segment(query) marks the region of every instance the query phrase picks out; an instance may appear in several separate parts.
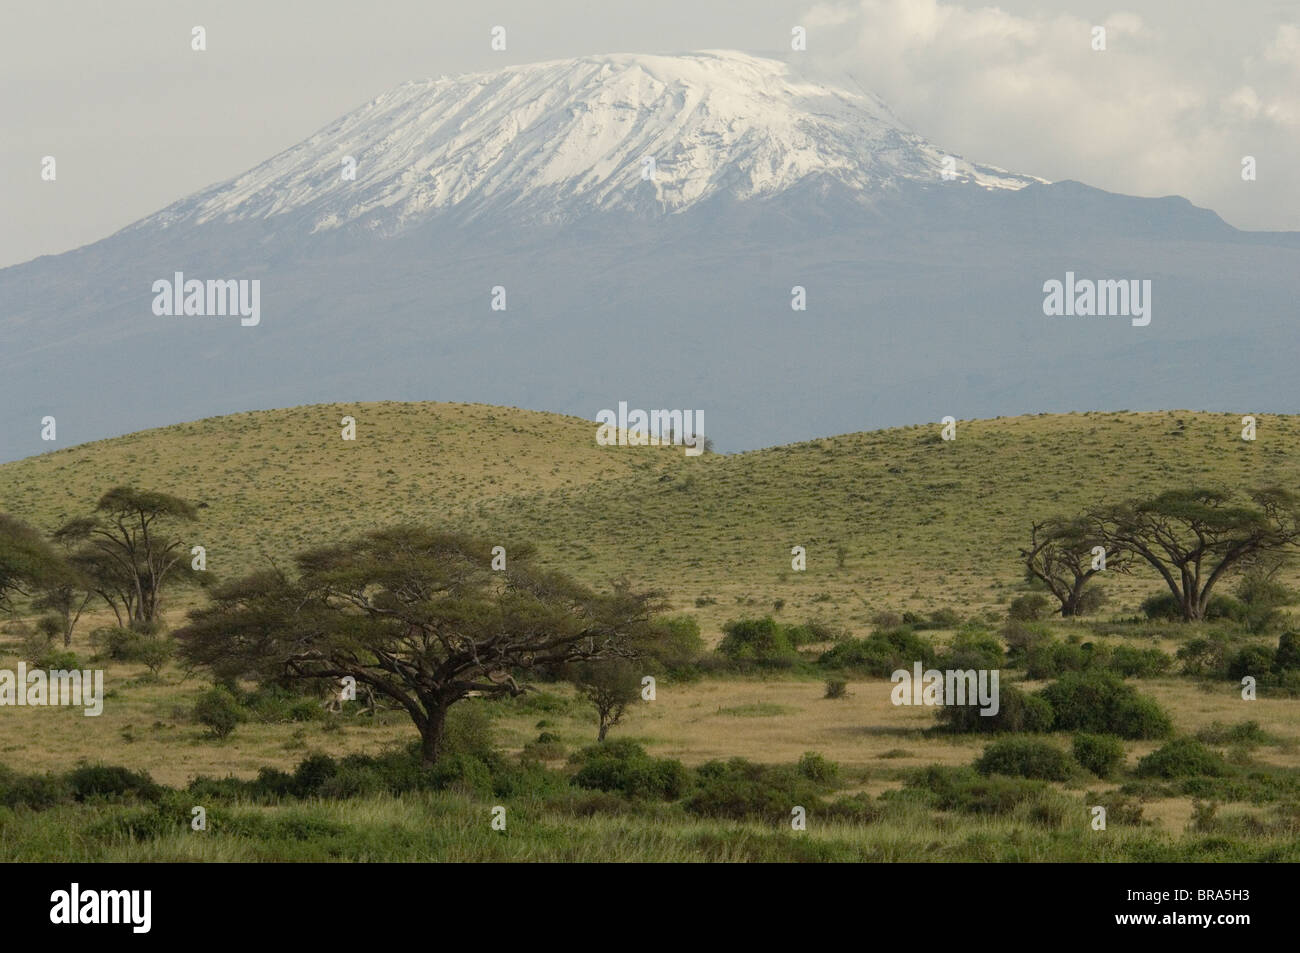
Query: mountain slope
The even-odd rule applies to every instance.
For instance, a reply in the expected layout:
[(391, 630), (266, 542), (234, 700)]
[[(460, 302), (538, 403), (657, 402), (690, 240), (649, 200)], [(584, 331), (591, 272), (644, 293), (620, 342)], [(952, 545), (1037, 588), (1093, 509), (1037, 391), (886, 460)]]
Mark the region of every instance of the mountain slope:
[[(1049, 411), (1194, 407), (1240, 414), (1300, 411), (1292, 380), (1297, 353), (1293, 304), (1300, 296), (1300, 242), (1295, 234), (1243, 234), (1183, 199), (1117, 196), (1074, 182), (1045, 184), (965, 164), (945, 182), (937, 148), (905, 131), (872, 96), (799, 81), (784, 64), (732, 53), (674, 57), (593, 57), (401, 87), (268, 162), (90, 247), (0, 270), (0, 461), (185, 419), (331, 401), (467, 401), (546, 409), (589, 419), (614, 406), (704, 410), (707, 432), (722, 450), (757, 448), (831, 434), (923, 422)], [(1120, 318), (1046, 317), (1043, 284), (1067, 277), (1152, 281), (1151, 324), (1138, 328)], [(186, 278), (260, 281), (261, 322), (244, 328), (237, 317), (155, 315), (153, 284), (181, 272)], [(654, 145), (656, 179), (641, 179), (641, 158)], [(40, 421), (56, 416), (59, 441), (42, 442)], [(340, 158), (358, 158), (356, 181), (341, 178)], [(803, 289), (807, 310), (794, 310), (795, 288)]]
[[(469, 220), (490, 213), (509, 215), (515, 223), (571, 221), (591, 211), (678, 212), (711, 198), (751, 199), (783, 192), (810, 178), (823, 177), (864, 196), (909, 181), (939, 182), (945, 154), (904, 127), (879, 100), (866, 94), (800, 80), (785, 63), (728, 51), (711, 51), (680, 56), (608, 55), (512, 67), (497, 72), (403, 84), (333, 123), (305, 141), (240, 176), (179, 203), (139, 223), (144, 228), (256, 219), (305, 224), (313, 231), (350, 225), (391, 235), (430, 214), (453, 210)], [(954, 180), (991, 188), (1020, 188), (1036, 180), (954, 158)], [(355, 181), (341, 175), (344, 155), (356, 160)]]

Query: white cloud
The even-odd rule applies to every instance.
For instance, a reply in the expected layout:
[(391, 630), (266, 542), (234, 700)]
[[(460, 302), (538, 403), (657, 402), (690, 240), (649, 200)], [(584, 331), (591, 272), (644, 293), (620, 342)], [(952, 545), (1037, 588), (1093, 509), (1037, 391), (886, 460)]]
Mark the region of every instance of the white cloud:
[[(951, 0), (860, 0), (833, 8), (851, 16), (819, 40), (835, 52), (820, 65), (848, 70), (861, 84), (879, 94), (903, 120), (940, 145), (971, 158), (1054, 179), (1075, 178), (1106, 189), (1144, 195), (1183, 194), (1242, 227), (1300, 227), (1300, 183), (1281, 171), (1300, 164), (1300, 125), (1295, 92), (1300, 62), (1300, 26), (1231, 23), (1234, 42), (1216, 43), (1212, 19), (1192, 25), (1178, 8), (1141, 15), (1119, 9), (1097, 21), (1063, 12), (1015, 12)], [(1259, 181), (1242, 184), (1239, 159), (1249, 153), (1260, 159)], [(1092, 30), (1098, 25), (1106, 26), (1106, 51), (1092, 50)]]

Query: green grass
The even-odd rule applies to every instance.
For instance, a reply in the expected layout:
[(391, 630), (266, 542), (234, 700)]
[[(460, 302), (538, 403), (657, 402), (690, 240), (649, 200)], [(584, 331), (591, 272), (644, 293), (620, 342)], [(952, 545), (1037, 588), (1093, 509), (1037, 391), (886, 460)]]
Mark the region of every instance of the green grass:
[(810, 814), (807, 831), (795, 832), (778, 823), (709, 821), (680, 816), (667, 823), (662, 810), (640, 814), (579, 816), (538, 803), (511, 802), (504, 832), (491, 829), (491, 803), (445, 793), (341, 801), (311, 801), (286, 807), (218, 806), (209, 808), (207, 831), (192, 831), (183, 817), (160, 827), (148, 823), (148, 809), (102, 804), (37, 811), (0, 809), (0, 855), (14, 861), (109, 862), (204, 861), (331, 861), (770, 862), (774, 861), (933, 862), (1300, 861), (1300, 837), (1265, 833), (1237, 823), (1232, 838), (1214, 834), (1177, 837), (1137, 826), (1091, 831), (1082, 803), (1074, 817), (1046, 824), (1010, 818), (933, 815), (903, 808), (867, 825), (821, 820)]

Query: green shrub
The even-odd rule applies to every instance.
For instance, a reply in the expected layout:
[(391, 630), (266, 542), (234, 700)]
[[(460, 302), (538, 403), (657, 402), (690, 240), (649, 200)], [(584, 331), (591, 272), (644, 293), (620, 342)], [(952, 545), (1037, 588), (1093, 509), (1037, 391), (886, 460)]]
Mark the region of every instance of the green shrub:
[(207, 727), (214, 737), (224, 738), (230, 734), (244, 717), (243, 711), (232, 694), (224, 686), (214, 686), (199, 697), (193, 709), (193, 717), (199, 723)]
[(1279, 638), (1279, 644), (1274, 656), (1274, 671), (1279, 673), (1289, 671), (1300, 670), (1300, 638), (1294, 631), (1286, 631)]
[(681, 797), (687, 789), (689, 777), (683, 765), (677, 760), (651, 758), (640, 745), (630, 741), (620, 740), (606, 742), (584, 748), (573, 757), (580, 766), (571, 781), (578, 787), (622, 794), (626, 797), (663, 800), (675, 800)]
[(823, 807), (821, 795), (827, 786), (809, 778), (799, 770), (790, 766), (771, 766), (754, 763), (742, 758), (734, 758), (726, 762), (712, 761), (700, 766), (696, 772), (696, 790), (685, 802), (685, 810), (697, 816), (739, 819), (756, 818), (787, 822), (794, 806), (801, 806), (811, 813)]
[(334, 758), (324, 754), (312, 754), (297, 765), (293, 777), (293, 793), (300, 798), (317, 796), (324, 785), (336, 775), (339, 768)]
[(1102, 672), (1065, 673), (1060, 679), (1044, 688), (1040, 694), (1050, 705), (1055, 717), (1053, 725), (1055, 730), (1078, 731), (1099, 734), (1112, 734), (1131, 739), (1165, 738), (1173, 728), (1169, 717), (1154, 700), (1142, 695), (1113, 675)]
[(1196, 733), (1197, 740), (1210, 744), (1238, 744), (1248, 746), (1255, 746), (1268, 743), (1271, 739), (1263, 730), (1257, 721), (1251, 720), (1232, 725), (1226, 725), (1216, 720)]
[(1031, 593), (1012, 599), (1008, 609), (1008, 618), (1013, 621), (1039, 621), (1049, 614), (1050, 606), (1049, 600), (1040, 593)]
[(734, 662), (741, 662), (767, 666), (787, 667), (794, 664), (798, 656), (784, 627), (768, 616), (761, 619), (752, 619), (733, 621), (724, 626), (724, 637), (718, 647), (719, 653)]
[(850, 671), (886, 678), (899, 669), (911, 670), (915, 662), (920, 661), (925, 668), (932, 668), (938, 660), (933, 646), (928, 640), (916, 635), (911, 628), (905, 626), (878, 631), (864, 639), (848, 639), (834, 646), (819, 657), (819, 664), (830, 669)]
[(1228, 676), (1236, 681), (1246, 676), (1253, 676), (1259, 681), (1267, 681), (1272, 672), (1275, 662), (1275, 654), (1272, 648), (1262, 645), (1250, 645), (1241, 649), (1228, 663)]
[(840, 679), (830, 679), (825, 682), (824, 698), (829, 699), (841, 699), (847, 697), (847, 681)]
[(490, 713), (481, 700), (467, 699), (451, 706), (447, 711), (440, 754), (465, 754), (487, 759), (495, 752)]
[(473, 755), (464, 753), (453, 753), (440, 756), (437, 762), (430, 770), (432, 785), (436, 790), (450, 789), (459, 793), (483, 796), (493, 794), (494, 782), (490, 766), (482, 759)]
[(982, 776), (994, 774), (1053, 781), (1065, 781), (1070, 777), (1071, 763), (1068, 754), (1050, 743), (1024, 738), (1007, 738), (990, 744), (973, 765)]
[(1002, 644), (995, 635), (977, 627), (966, 627), (957, 632), (953, 638), (946, 653), (937, 661), (937, 668), (949, 670), (989, 670), (1000, 669), (1005, 662)]
[(34, 810), (43, 810), (69, 800), (72, 795), (72, 790), (66, 778), (47, 773), (42, 775), (19, 773), (0, 765), (0, 805), (10, 808), (25, 807)]
[(1007, 644), (1007, 663), (1014, 666), (1022, 666), (1029, 654), (1038, 646), (1053, 641), (1050, 629), (1045, 624), (1013, 620), (1003, 627), (1001, 635)]
[(797, 765), (798, 772), (806, 778), (814, 782), (833, 788), (840, 783), (839, 764), (815, 752), (805, 752)]
[(1078, 733), (1073, 740), (1073, 754), (1076, 761), (1093, 774), (1100, 778), (1110, 778), (1124, 760), (1125, 750), (1121, 740), (1113, 736), (1083, 733)]
[(904, 781), (905, 789), (921, 795), (938, 809), (988, 815), (1007, 815), (1024, 805), (1031, 805), (1040, 800), (1047, 790), (1046, 781), (1003, 776), (981, 776), (971, 767), (951, 767), (932, 765), (910, 773)]
[(1167, 743), (1138, 762), (1136, 772), (1141, 777), (1156, 777), (1168, 779), (1199, 776), (1222, 777), (1231, 772), (1223, 758), (1191, 737), (1180, 737)]
[(999, 709), (997, 715), (981, 715), (977, 705), (953, 705), (941, 707), (936, 714), (941, 729), (957, 733), (1046, 732), (1053, 729), (1054, 715), (1050, 704), (1040, 696), (1028, 694), (1014, 685), (999, 685)]
[(133, 797), (150, 801), (157, 801), (164, 790), (152, 780), (147, 773), (132, 771), (122, 766), (98, 765), (82, 765), (67, 774), (68, 784), (75, 799), (80, 802), (92, 798), (107, 798), (111, 799)]
[(656, 663), (669, 673), (689, 670), (707, 650), (697, 620), (690, 615), (676, 615), (659, 620), (655, 628), (653, 638), (649, 641), (644, 653), (646, 657)]

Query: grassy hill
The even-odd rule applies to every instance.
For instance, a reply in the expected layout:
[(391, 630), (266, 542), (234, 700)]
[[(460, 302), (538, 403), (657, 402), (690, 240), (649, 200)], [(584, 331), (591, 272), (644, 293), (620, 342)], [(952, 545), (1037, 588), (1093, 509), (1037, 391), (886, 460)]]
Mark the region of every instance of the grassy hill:
[[(1017, 554), (1029, 520), (1170, 487), (1209, 483), (1243, 488), (1267, 482), (1300, 484), (1300, 417), (1261, 417), (1256, 442), (1242, 441), (1239, 416), (1186, 412), (1045, 415), (960, 422), (953, 442), (939, 439), (938, 424), (847, 435), (729, 456), (686, 457), (680, 449), (599, 447), (592, 423), (575, 418), (484, 405), (382, 403), (322, 405), (215, 418), (88, 444), (0, 466), (2, 507), (46, 529), (86, 509), (106, 488), (128, 483), (167, 491), (206, 504), (193, 537), (208, 547), (210, 571), (231, 576), (348, 533), (391, 523), (412, 521), (466, 527), (502, 541), (534, 540), (551, 563), (598, 585), (622, 574), (665, 590), (678, 608), (697, 611), (708, 635), (736, 615), (768, 611), (781, 599), (785, 617), (822, 616), (861, 631), (878, 610), (957, 608), (964, 616), (1003, 604), (1021, 580)], [(1111, 611), (1128, 611), (1159, 586), (1150, 572), (1106, 580), (1114, 596)], [(342, 441), (338, 421), (346, 413), (357, 418), (357, 441)], [(808, 571), (791, 572), (790, 549), (807, 547)]]
[[(0, 466), (0, 508), (47, 530), (89, 509), (105, 490), (124, 483), (170, 492), (204, 505), (190, 538), (207, 546), (211, 573), (235, 576), (314, 544), (392, 522), (423, 522), (470, 529), (503, 542), (532, 539), (551, 563), (597, 585), (624, 574), (661, 589), (716, 642), (725, 621), (775, 611), (788, 622), (817, 618), (865, 634), (876, 611), (954, 609), (962, 619), (1002, 610), (1022, 584), (1017, 551), (1030, 520), (1177, 486), (1298, 484), (1300, 417), (1263, 417), (1254, 443), (1240, 440), (1240, 417), (1186, 412), (1047, 415), (958, 423), (956, 441), (941, 441), (937, 424), (836, 437), (731, 456), (686, 457), (680, 448), (599, 447), (589, 420), (480, 405), (383, 403), (302, 407), (210, 419), (83, 445)], [(1294, 792), (1300, 789), (1300, 730), (1294, 696), (1268, 689), (1246, 703), (1235, 679), (1199, 679), (1171, 670), (1133, 681), (1170, 714), (1179, 734), (1204, 736), (1253, 779), (1199, 779), (1232, 805), (1226, 819), (1196, 821), (1198, 791), (1139, 779), (1134, 770), (1162, 741), (1127, 741), (1121, 776), (1104, 781), (1078, 775), (997, 816), (940, 812), (907, 800), (891, 802), (917, 768), (957, 770), (981, 755), (989, 736), (934, 733), (934, 709), (893, 705), (887, 678), (854, 674), (848, 696), (829, 699), (813, 646), (801, 671), (725, 672), (662, 682), (655, 702), (633, 706), (614, 734), (688, 766), (735, 757), (788, 766), (814, 750), (842, 765), (845, 792), (868, 799), (880, 816), (868, 825), (818, 821), (813, 844), (752, 821), (702, 822), (653, 804), (608, 817), (568, 793), (544, 810), (511, 800), (525, 838), (513, 851), (537, 859), (821, 858), (868, 859), (1290, 859), (1297, 855)], [(254, 778), (267, 766), (291, 772), (308, 754), (373, 755), (412, 740), (410, 719), (395, 709), (372, 717), (251, 715), (228, 739), (214, 739), (193, 717), (206, 676), (173, 663), (154, 676), (139, 661), (105, 663), (108, 701), (100, 718), (66, 707), (12, 709), (0, 721), (0, 798), (14, 770), (66, 772), (85, 762), (121, 765), (180, 788), (198, 776)], [(464, 832), (407, 832), (377, 847), (370, 824), (396, 810), (388, 799), (315, 804), (309, 825), (336, 833), (291, 844), (258, 824), (277, 824), (262, 806), (224, 805), (214, 840), (188, 838), (169, 815), (149, 837), (136, 838), (135, 807), (73, 805), (0, 816), (0, 848), (7, 856), (123, 859), (349, 857), (359, 859), (494, 858), (499, 850)], [(554, 683), (518, 699), (483, 703), (496, 747), (513, 759), (549, 737), (551, 769), (594, 739), (593, 711), (566, 685)], [(1160, 586), (1150, 572), (1106, 579), (1115, 598), (1096, 621), (1054, 620), (1055, 636), (1173, 651), (1214, 627), (1114, 623)], [(1083, 807), (1136, 783), (1146, 824), (1094, 838)], [(416, 813), (468, 817), (484, 804), (451, 793), (404, 803)], [(33, 617), (0, 623), (0, 669), (18, 664)], [(82, 661), (98, 657), (88, 634), (113, 618), (98, 604), (78, 628), (72, 647)], [(808, 571), (791, 572), (790, 547), (807, 547)], [(178, 625), (190, 596), (173, 598), (165, 621)], [(339, 438), (343, 415), (357, 418), (357, 441)], [(1044, 685), (1009, 669), (1006, 680), (1032, 691)], [(290, 830), (307, 808), (276, 808)], [(953, 634), (949, 626), (922, 634), (942, 646)]]

